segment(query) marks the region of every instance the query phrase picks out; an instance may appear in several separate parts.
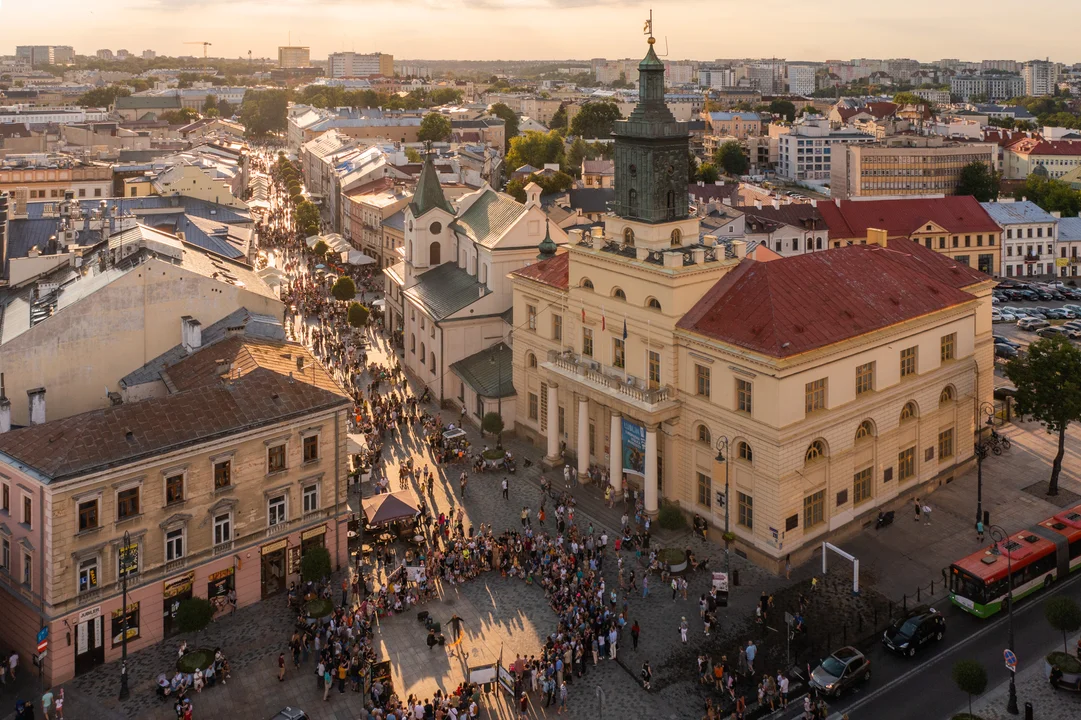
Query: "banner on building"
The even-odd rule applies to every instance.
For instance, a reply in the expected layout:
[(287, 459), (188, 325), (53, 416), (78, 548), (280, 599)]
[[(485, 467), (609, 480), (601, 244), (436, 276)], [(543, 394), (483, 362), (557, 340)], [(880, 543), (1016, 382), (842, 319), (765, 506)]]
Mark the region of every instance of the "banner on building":
[(644, 426), (630, 421), (625, 416), (622, 422), (622, 441), (623, 469), (625, 473), (644, 476), (646, 452), (645, 454), (646, 431)]
[(127, 546), (122, 546), (119, 551), (119, 577), (137, 573), (139, 569), (139, 548), (138, 544), (134, 542)]
[(183, 575), (167, 580), (163, 582), (163, 598), (167, 599), (184, 594), (190, 594), (193, 586), (195, 571), (191, 571)]

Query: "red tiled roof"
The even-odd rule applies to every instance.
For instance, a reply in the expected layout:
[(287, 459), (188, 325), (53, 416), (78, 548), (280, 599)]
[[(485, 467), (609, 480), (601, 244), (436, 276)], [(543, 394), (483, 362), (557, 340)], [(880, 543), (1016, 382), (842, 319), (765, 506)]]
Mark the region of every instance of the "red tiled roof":
[(880, 119), (894, 115), (900, 107), (898, 104), (891, 102), (873, 102), (867, 104), (864, 109), (876, 119)]
[(829, 228), (830, 240), (839, 239), (866, 238), (868, 228), (885, 229), (890, 237), (908, 237), (913, 233), (918, 232), (929, 222), (945, 228), (948, 233), (999, 232), (1000, 228), (972, 196), (948, 196), (943, 198), (854, 201), (841, 201), (839, 206), (834, 202), (818, 202), (818, 209)]
[(1028, 155), (1081, 155), (1081, 141), (1062, 140), (1054, 141), (1043, 140), (1032, 138), (1028, 138), (1010, 146), (1010, 151)]
[(512, 272), (512, 275), (524, 278), (562, 290), (567, 290), (569, 286), (569, 256), (567, 252), (560, 252), (556, 256), (527, 266)]
[(679, 328), (772, 357), (784, 358), (813, 350), (974, 300), (972, 295), (958, 288), (973, 276), (986, 277), (967, 268), (952, 283), (946, 282), (958, 264), (917, 243), (899, 240), (886, 247), (875, 245), (855, 245), (760, 263), (747, 259), (717, 283), (678, 323)]

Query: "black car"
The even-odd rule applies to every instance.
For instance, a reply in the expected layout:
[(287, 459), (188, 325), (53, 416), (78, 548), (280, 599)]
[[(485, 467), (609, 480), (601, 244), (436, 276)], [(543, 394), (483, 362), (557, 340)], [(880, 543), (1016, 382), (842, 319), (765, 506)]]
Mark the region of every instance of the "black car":
[(995, 344), (1002, 344), (1011, 346), (1018, 349), (1022, 346), (1020, 344), (1005, 336), (999, 335), (993, 335), (993, 340)]
[(938, 641), (943, 638), (945, 630), (945, 621), (941, 613), (932, 608), (922, 610), (916, 609), (906, 616), (893, 622), (883, 634), (883, 644), (889, 649), (909, 657), (914, 656), (919, 649), (932, 641)]
[(994, 355), (999, 358), (1008, 359), (1016, 358), (1019, 354), (1019, 349), (1011, 345), (1000, 343), (995, 343), (994, 348)]

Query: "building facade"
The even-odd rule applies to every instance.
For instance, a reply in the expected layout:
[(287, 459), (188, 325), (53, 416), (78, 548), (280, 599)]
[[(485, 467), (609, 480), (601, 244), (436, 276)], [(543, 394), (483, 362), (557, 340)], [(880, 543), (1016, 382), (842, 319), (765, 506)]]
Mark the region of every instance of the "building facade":
[(305, 46), (279, 46), (278, 51), (278, 67), (282, 69), (299, 68), (305, 68), (310, 66), (310, 48)]
[(985, 202), (980, 205), (1002, 229), (1002, 245), (1001, 274), (1005, 278), (1056, 275), (1056, 246), (1059, 219), (1030, 201), (1011, 202)]
[(791, 63), (786, 66), (788, 90), (789, 94), (798, 95), (809, 96), (815, 92), (816, 88), (815, 78), (816, 76), (816, 66), (805, 64), (797, 64)]
[(873, 136), (854, 130), (844, 128), (836, 130), (831, 129), (829, 121), (821, 116), (804, 116), (802, 120), (792, 125), (789, 132), (778, 136), (778, 150), (777, 175), (791, 181), (806, 181), (812, 183), (824, 183), (831, 180), (832, 160), (834, 151), (840, 153), (846, 144), (867, 144), (876, 141)]
[(393, 56), (385, 53), (371, 53), (367, 54), (351, 52), (331, 53), (328, 58), (328, 75), (333, 78), (383, 76), (391, 78), (394, 74), (394, 63)]
[(1019, 75), (995, 73), (974, 75), (964, 74), (956, 75), (950, 78), (950, 95), (959, 101), (970, 102), (974, 96), (983, 97), (985, 102), (990, 101), (1006, 100), (1024, 95), (1026, 86), (1025, 79)]
[(1024, 63), (1021, 74), (1025, 84), (1025, 95), (1031, 97), (1046, 96), (1054, 93), (1057, 81), (1056, 65), (1048, 61), (1033, 60)]
[(836, 149), (833, 156), (830, 193), (833, 198), (849, 199), (861, 197), (951, 194), (955, 193), (963, 168), (974, 162), (985, 164), (992, 172), (996, 165), (998, 146), (992, 143), (964, 143), (948, 142), (939, 137), (900, 136), (886, 139), (879, 143), (846, 145)]

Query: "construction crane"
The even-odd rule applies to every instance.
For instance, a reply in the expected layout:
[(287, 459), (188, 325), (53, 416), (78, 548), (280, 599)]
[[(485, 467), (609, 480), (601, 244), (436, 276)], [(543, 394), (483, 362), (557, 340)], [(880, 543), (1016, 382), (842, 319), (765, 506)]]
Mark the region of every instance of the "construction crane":
[(201, 45), (203, 46), (204, 60), (208, 59), (207, 58), (207, 48), (212, 45), (212, 43), (203, 41), (202, 42), (198, 41), (189, 41), (182, 44), (190, 44)]

